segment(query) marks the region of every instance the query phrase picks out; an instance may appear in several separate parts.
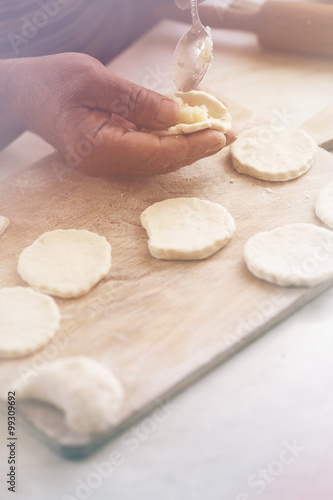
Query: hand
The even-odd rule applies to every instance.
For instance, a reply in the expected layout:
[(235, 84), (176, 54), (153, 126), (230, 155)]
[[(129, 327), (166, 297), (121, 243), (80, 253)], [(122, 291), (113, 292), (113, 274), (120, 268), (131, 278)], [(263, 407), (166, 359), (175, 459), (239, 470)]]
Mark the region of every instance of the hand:
[(19, 71), (16, 67), (15, 84), (16, 92), (20, 97), (20, 106), (16, 116), (27, 127), (43, 137), (61, 153), (69, 167), (78, 168), (88, 174), (96, 176), (114, 174), (149, 175), (169, 172), (190, 164), (203, 157), (214, 154), (234, 139), (230, 133), (227, 138), (221, 132), (208, 130), (185, 136), (158, 137), (152, 134), (141, 132), (140, 128), (155, 129), (164, 129), (176, 123), (179, 113), (179, 106), (168, 98), (123, 79), (103, 66), (99, 61), (87, 55), (74, 53), (67, 53), (51, 56), (19, 60)]
[[(191, 0), (174, 0), (176, 6), (183, 10), (187, 9), (191, 7)], [(198, 3), (201, 3), (206, 0), (198, 0)]]

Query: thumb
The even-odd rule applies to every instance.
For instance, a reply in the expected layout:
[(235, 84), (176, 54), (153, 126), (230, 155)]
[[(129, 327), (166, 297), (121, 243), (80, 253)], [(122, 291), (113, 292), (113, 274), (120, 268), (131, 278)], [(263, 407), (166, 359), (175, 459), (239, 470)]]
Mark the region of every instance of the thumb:
[(106, 77), (103, 82), (103, 87), (102, 92), (98, 92), (97, 101), (97, 107), (102, 110), (114, 113), (123, 118), (133, 123), (139, 127), (143, 127), (149, 129), (162, 129), (167, 128), (175, 124), (179, 116), (180, 110), (178, 104), (172, 100), (162, 95), (133, 83), (120, 77), (112, 72), (106, 69)]

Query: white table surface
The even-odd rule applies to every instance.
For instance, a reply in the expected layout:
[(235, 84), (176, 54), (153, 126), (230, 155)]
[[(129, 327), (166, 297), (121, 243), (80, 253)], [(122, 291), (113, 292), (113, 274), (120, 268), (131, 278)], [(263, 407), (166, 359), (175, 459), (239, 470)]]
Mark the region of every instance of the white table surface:
[[(87, 460), (70, 462), (61, 458), (32, 435), (23, 420), (19, 422), (18, 461), (18, 487), (15, 495), (6, 491), (5, 476), (7, 469), (3, 423), (0, 433), (0, 498), (23, 500), (71, 500), (75, 499), (122, 500), (252, 500), (260, 497), (264, 500), (331, 500), (333, 496), (333, 406), (332, 390), (333, 378), (333, 318), (332, 311), (333, 289), (331, 289), (196, 383), (168, 402), (163, 414), (165, 418), (157, 418), (152, 414), (102, 448)], [(298, 124), (332, 101), (332, 71), (329, 61), (261, 52), (250, 34), (216, 33), (214, 68), (203, 82), (209, 87), (226, 95), (269, 119), (275, 111), (288, 107), (291, 116), (290, 125)], [(181, 25), (166, 22), (145, 37), (111, 65), (114, 70), (139, 83), (155, 87), (156, 76), (149, 78), (159, 65), (164, 75), (158, 82), (158, 90), (163, 91), (170, 87), (170, 55), (175, 47), (172, 43), (183, 29)], [(104, 461), (110, 463), (114, 452), (119, 452), (122, 458), (104, 478), (96, 471)], [(1, 154), (11, 163), (18, 153), (14, 144)], [(25, 141), (30, 147), (29, 163), (34, 157), (33, 143), (40, 140), (26, 133)], [(267, 71), (268, 67), (275, 78), (268, 82)], [(22, 153), (20, 166), (24, 166), (27, 156)], [(304, 106), (309, 91), (312, 99)], [(140, 52), (141, 61), (135, 60)], [(45, 155), (50, 146), (45, 145)]]

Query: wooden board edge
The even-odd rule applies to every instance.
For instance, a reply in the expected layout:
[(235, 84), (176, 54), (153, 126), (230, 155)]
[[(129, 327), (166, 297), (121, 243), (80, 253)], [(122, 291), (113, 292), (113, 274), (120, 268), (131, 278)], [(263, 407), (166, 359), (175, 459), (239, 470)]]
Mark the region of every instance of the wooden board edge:
[[(54, 451), (67, 460), (81, 460), (87, 458), (104, 445), (121, 434), (140, 420), (146, 417), (160, 404), (166, 403), (169, 399), (175, 397), (188, 387), (197, 381), (203, 376), (208, 374), (219, 365), (230, 359), (260, 337), (269, 331), (272, 326), (279, 324), (312, 300), (333, 286), (333, 280), (318, 286), (302, 297), (264, 325), (256, 329), (251, 336), (241, 340), (231, 348), (213, 357), (205, 363), (194, 372), (189, 374), (180, 381), (176, 383), (168, 390), (161, 394), (158, 400), (154, 400), (150, 401), (115, 428), (108, 433), (99, 436), (94, 439), (80, 444), (74, 443), (61, 443), (61, 439), (57, 440), (46, 435), (43, 429), (41, 429), (28, 417), (18, 408), (19, 413), (24, 419), (30, 431), (39, 437)], [(76, 439), (74, 433), (72, 438)]]

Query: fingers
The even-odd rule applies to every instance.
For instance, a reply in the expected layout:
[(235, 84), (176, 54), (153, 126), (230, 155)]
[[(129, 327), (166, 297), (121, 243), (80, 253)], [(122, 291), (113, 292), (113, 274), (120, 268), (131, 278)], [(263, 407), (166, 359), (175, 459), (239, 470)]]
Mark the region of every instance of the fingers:
[(96, 84), (95, 93), (95, 104), (96, 108), (109, 113), (114, 113), (124, 119), (133, 123), (138, 127), (143, 128), (161, 130), (176, 124), (180, 111), (178, 104), (169, 98), (140, 86), (120, 77), (112, 72), (104, 68), (103, 73), (103, 79)]
[(205, 130), (185, 136), (185, 135), (158, 137), (152, 134), (126, 130), (118, 127), (106, 126), (100, 133), (98, 143), (90, 157), (85, 158), (81, 165), (81, 170), (91, 176), (118, 175), (124, 175), (146, 176), (170, 172), (191, 164), (202, 158), (216, 153), (226, 145), (226, 137), (220, 132), (212, 130)]
[(110, 123), (111, 123), (116, 126), (124, 128), (130, 130), (137, 130), (137, 128), (133, 123), (126, 120), (118, 115), (114, 114), (113, 113), (110, 119)]
[(226, 143), (225, 146), (229, 146), (234, 142), (237, 140), (237, 136), (236, 131), (232, 130), (231, 131), (225, 134), (226, 139)]

